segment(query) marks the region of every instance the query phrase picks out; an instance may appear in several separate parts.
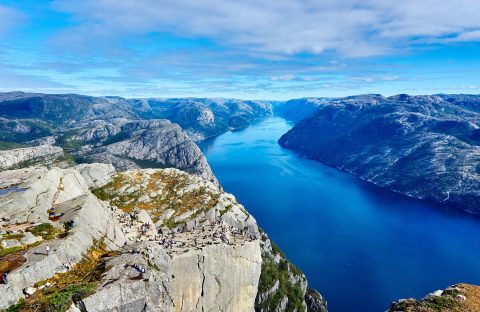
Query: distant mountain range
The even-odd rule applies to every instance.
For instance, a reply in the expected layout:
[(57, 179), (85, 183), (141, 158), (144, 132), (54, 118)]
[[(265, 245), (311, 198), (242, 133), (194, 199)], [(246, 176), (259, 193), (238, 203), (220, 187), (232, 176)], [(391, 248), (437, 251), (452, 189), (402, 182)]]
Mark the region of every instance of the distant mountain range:
[[(29, 145), (52, 144), (59, 145), (81, 162), (99, 162), (111, 163), (118, 169), (123, 170), (144, 167), (175, 167), (198, 175), (211, 181), (215, 179), (204, 157), (194, 142), (230, 130), (245, 127), (252, 122), (271, 115), (271, 105), (265, 102), (217, 99), (128, 99), (117, 97), (95, 97), (71, 94), (57, 95), (17, 92), (0, 93), (0, 141), (11, 143), (21, 143)], [(179, 124), (181, 128), (171, 122)]]
[(386, 97), (376, 94), (353, 96), (341, 98), (309, 98), (278, 102), (193, 98), (165, 99), (158, 98), (142, 99), (129, 99), (118, 97), (95, 97), (71, 94), (56, 95), (16, 92), (0, 93), (0, 140), (5, 144), (19, 143), (29, 145), (52, 144), (61, 146), (80, 162), (110, 162), (119, 170), (146, 167), (175, 167), (213, 181), (216, 181), (204, 157), (194, 142), (234, 129), (243, 128), (274, 113), (296, 123), (295, 127), (279, 140), (280, 144), (304, 156), (318, 160), (350, 172), (365, 180), (403, 194), (444, 203), (475, 213), (480, 213), (480, 95), (445, 95), (419, 96), (399, 95)]

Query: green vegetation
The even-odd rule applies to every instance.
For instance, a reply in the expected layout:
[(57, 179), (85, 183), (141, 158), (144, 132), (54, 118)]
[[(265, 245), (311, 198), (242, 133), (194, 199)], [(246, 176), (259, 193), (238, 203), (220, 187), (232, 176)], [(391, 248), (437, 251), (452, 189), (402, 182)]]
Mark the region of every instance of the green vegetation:
[(119, 132), (118, 134), (108, 137), (103, 143), (104, 146), (119, 142), (128, 139), (130, 136), (131, 135), (125, 132)]
[(22, 309), (26, 306), (26, 302), (24, 298), (21, 298), (18, 303), (13, 305), (12, 305), (5, 310), (5, 312), (18, 312), (22, 311)]
[(127, 158), (137, 164), (140, 168), (157, 168), (161, 169), (166, 167), (154, 160), (144, 160), (131, 158)]
[(286, 257), (282, 250), (272, 241), (270, 241), (271, 247), (272, 247), (272, 251), (274, 255), (279, 255), (283, 258), (287, 258)]
[(26, 145), (13, 142), (0, 141), (0, 150), (7, 150), (19, 148), (26, 147)]
[(34, 295), (20, 301), (16, 304), (9, 307), (6, 311), (19, 312), (51, 312), (49, 311), (61, 312), (66, 311), (71, 305), (73, 296), (80, 299), (84, 298), (94, 293), (97, 286), (106, 270), (104, 258), (115, 255), (113, 252), (107, 252), (104, 243), (96, 243), (86, 254), (82, 261), (78, 263), (68, 272), (57, 274), (52, 278), (40, 282), (35, 285), (37, 287), (44, 285), (48, 282), (52, 285), (39, 290)]
[[(392, 304), (389, 311), (394, 311), (415, 312), (419, 311), (424, 312), (437, 312), (478, 311), (479, 304), (475, 300), (465, 301), (464, 302), (456, 300), (457, 295), (466, 295), (467, 298), (473, 299), (478, 293), (478, 287), (476, 286), (462, 284), (458, 286), (459, 289), (455, 288), (446, 289), (441, 296), (429, 296), (421, 300), (409, 299), (403, 300)], [(462, 291), (458, 290), (462, 289)]]
[(256, 302), (256, 310), (275, 311), (285, 296), (288, 299), (286, 311), (303, 311), (303, 292), (299, 283), (292, 283), (289, 279), (289, 268), (290, 264), (285, 260), (281, 260), (278, 266), (273, 260), (265, 259), (262, 265), (262, 270), (259, 282), (259, 288), (258, 286), (259, 293), (265, 293), (273, 287), (278, 280), (279, 283), (278, 290), (271, 294), (262, 302)]
[[(284, 298), (288, 299), (286, 311), (303, 311), (304, 294), (300, 284), (303, 277), (303, 273), (287, 259), (285, 255), (281, 250), (274, 242), (270, 241), (272, 252), (274, 256), (280, 256), (281, 260), (277, 263), (267, 254), (262, 255), (263, 260), (258, 289), (258, 294), (264, 294), (271, 290), (278, 281), (278, 289), (267, 297), (263, 302), (258, 302), (259, 298), (257, 294), (255, 305), (255, 310), (271, 311), (275, 311)], [(262, 239), (264, 242), (268, 239), (263, 230), (260, 230)], [(296, 278), (291, 279), (292, 276)]]
[[(19, 143), (26, 142), (46, 136), (51, 135), (53, 131), (52, 127), (47, 123), (37, 120), (31, 119), (29, 120), (10, 121), (4, 125), (0, 131), (0, 141), (4, 142), (15, 143)], [(13, 130), (17, 124), (21, 124), (30, 128), (29, 132), (16, 132)]]
[(58, 160), (63, 161), (64, 161), (68, 163), (68, 164), (73, 166), (77, 164), (77, 161), (75, 157), (69, 153), (65, 151), (64, 152), (64, 157)]
[(41, 236), (44, 240), (48, 240), (53, 239), (59, 236), (65, 232), (60, 229), (56, 228), (51, 224), (49, 223), (43, 223), (36, 226), (27, 228), (26, 231), (30, 232), (33, 234), (37, 236)]
[(14, 247), (6, 248), (0, 247), (0, 257), (3, 257), (7, 255), (14, 254), (23, 250), (24, 248), (21, 246), (18, 246)]
[(1, 240), (14, 239), (22, 239), (24, 236), (24, 234), (20, 233), (14, 233), (12, 234), (6, 234), (2, 235)]
[(80, 296), (78, 297), (83, 298), (93, 293), (96, 286), (94, 283), (87, 283), (82, 285), (71, 285), (64, 288), (60, 290), (52, 289), (48, 289), (43, 293), (46, 297), (50, 311), (66, 311), (70, 307), (72, 303), (72, 299), (71, 299), (73, 295)]
[(426, 307), (435, 310), (433, 311), (444, 309), (452, 309), (456, 304), (457, 303), (453, 297), (447, 296), (443, 296), (439, 297), (435, 296), (433, 296), (426, 299), (422, 302), (422, 305)]

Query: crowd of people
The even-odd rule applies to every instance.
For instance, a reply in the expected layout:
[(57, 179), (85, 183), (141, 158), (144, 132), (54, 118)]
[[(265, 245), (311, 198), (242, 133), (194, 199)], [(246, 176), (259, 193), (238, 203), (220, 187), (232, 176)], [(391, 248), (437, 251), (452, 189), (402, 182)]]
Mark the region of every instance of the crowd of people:
[(242, 243), (246, 241), (255, 239), (255, 237), (249, 234), (245, 228), (241, 230), (226, 223), (219, 216), (212, 222), (206, 221), (200, 226), (196, 226), (192, 228), (187, 228), (170, 230), (160, 229), (157, 231), (154, 224), (140, 221), (138, 217), (140, 213), (140, 209), (134, 209), (131, 213), (127, 213), (116, 208), (112, 208), (122, 228), (123, 233), (125, 234), (129, 242), (150, 241), (155, 241), (166, 250), (167, 254), (182, 253), (192, 249), (200, 249), (208, 245), (224, 243), (230, 245)]

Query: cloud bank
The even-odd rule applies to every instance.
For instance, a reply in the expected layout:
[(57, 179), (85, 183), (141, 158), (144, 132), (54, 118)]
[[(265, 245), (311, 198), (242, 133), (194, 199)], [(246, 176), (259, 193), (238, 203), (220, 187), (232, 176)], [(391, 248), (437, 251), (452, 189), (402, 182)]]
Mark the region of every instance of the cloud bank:
[(187, 0), (86, 0), (82, 1), (56, 0), (53, 6), (58, 10), (71, 14), (79, 26), (74, 29), (77, 36), (91, 36), (108, 37), (155, 32), (172, 32), (180, 36), (209, 38), (226, 45), (240, 47), (257, 52), (278, 54), (317, 53), (333, 50), (349, 57), (380, 55), (393, 52), (419, 42), (438, 41), (452, 42), (451, 38), (456, 38), (460, 41), (478, 40), (480, 2), (469, 0), (446, 1), (440, 0), (367, 0), (363, 1), (351, 0), (266, 0), (262, 1), (246, 0), (211, 0), (207, 1)]

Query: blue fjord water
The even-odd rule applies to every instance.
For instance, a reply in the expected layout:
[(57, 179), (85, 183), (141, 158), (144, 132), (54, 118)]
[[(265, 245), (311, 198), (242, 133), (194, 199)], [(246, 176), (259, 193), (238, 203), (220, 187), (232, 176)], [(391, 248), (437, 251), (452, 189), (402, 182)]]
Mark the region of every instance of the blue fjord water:
[(429, 292), (460, 282), (480, 284), (480, 218), (437, 205), (408, 198), (366, 183), (349, 174), (314, 161), (298, 157), (294, 153), (279, 146), (276, 140), (293, 126), (280, 117), (273, 117), (240, 131), (229, 132), (200, 144), (214, 172), (226, 191), (234, 194), (256, 218), (258, 223), (306, 275), (312, 287), (321, 291), (328, 301), (330, 312), (355, 311), (385, 311), (392, 300), (409, 297), (421, 297)]

